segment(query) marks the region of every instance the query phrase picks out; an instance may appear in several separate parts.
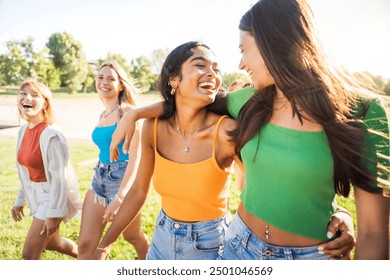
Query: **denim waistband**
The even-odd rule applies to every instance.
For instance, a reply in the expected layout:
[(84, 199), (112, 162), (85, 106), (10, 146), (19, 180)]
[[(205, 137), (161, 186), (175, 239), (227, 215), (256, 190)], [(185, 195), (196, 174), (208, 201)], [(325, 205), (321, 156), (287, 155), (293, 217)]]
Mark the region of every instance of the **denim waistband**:
[(211, 220), (196, 222), (181, 222), (173, 220), (173, 219), (166, 215), (166, 213), (162, 210), (161, 210), (158, 217), (158, 223), (160, 226), (164, 225), (168, 225), (172, 230), (181, 231), (188, 231), (189, 233), (193, 231), (202, 230), (209, 229), (207, 228), (213, 229), (220, 224), (223, 220), (227, 220), (227, 219), (226, 215), (222, 217)]
[(120, 170), (127, 167), (128, 163), (127, 161), (113, 163), (111, 164), (107, 164), (103, 163), (100, 161), (98, 161), (96, 167), (100, 169), (103, 169), (109, 172), (109, 171), (113, 171)]
[(254, 234), (245, 224), (240, 217), (237, 212), (232, 222), (229, 226), (229, 229), (233, 232), (237, 234), (242, 237), (241, 243), (244, 248), (247, 248), (248, 244), (251, 244), (251, 249), (264, 256), (275, 255), (290, 255), (301, 254), (311, 250), (317, 251), (318, 245), (303, 247), (286, 247), (273, 245), (266, 242), (261, 239)]

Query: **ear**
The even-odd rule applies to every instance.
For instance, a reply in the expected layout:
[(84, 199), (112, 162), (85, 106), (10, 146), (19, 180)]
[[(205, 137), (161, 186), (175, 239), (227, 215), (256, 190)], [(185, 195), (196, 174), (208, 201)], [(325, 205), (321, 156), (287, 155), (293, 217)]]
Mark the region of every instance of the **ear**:
[(178, 87), (179, 81), (179, 77), (177, 76), (173, 76), (175, 77), (170, 77), (169, 80), (169, 84), (172, 86), (170, 87), (176, 88)]

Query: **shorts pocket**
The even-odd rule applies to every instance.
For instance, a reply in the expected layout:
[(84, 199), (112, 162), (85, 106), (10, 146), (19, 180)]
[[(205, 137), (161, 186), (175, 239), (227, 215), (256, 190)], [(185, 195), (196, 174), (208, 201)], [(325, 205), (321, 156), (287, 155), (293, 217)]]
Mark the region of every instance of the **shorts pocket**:
[(110, 171), (108, 174), (108, 178), (111, 180), (115, 181), (122, 180), (124, 176), (125, 170), (113, 170), (115, 171)]
[(218, 227), (214, 229), (207, 232), (200, 232), (196, 233), (194, 237), (193, 246), (196, 251), (207, 252), (217, 252), (223, 244), (224, 235), (225, 231), (223, 226), (219, 226)]
[(43, 187), (38, 187), (34, 189), (35, 197), (37, 202), (44, 202), (49, 200), (50, 198), (50, 191), (49, 187), (45, 187), (47, 186)]

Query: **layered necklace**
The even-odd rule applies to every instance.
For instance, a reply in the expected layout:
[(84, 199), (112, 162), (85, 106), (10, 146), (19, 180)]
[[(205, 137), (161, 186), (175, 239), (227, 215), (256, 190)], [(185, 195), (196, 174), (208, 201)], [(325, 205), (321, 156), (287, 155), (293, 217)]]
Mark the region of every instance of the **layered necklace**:
[(176, 112), (175, 114), (175, 119), (176, 127), (176, 131), (178, 131), (181, 137), (182, 141), (184, 145), (184, 152), (187, 153), (190, 151), (190, 146), (194, 137), (195, 134), (203, 127), (206, 122), (207, 118), (207, 111), (204, 119), (200, 126), (194, 131), (186, 135), (186, 136), (190, 135), (191, 137), (188, 144), (186, 143), (185, 138), (185, 137), (182, 132), (178, 125), (177, 116)]
[(118, 105), (117, 103), (111, 110), (112, 111), (106, 112), (108, 111), (104, 111), (102, 114), (102, 118), (106, 118), (107, 117), (111, 114), (117, 109)]

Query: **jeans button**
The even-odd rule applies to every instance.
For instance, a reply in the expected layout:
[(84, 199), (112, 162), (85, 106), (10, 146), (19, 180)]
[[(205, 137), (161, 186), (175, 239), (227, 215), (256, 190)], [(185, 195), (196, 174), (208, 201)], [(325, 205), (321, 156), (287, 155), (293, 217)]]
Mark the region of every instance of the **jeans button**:
[(271, 251), (267, 249), (268, 250), (263, 251), (263, 255), (268, 257), (272, 255), (272, 252)]
[(174, 227), (175, 229), (179, 229), (180, 228), (180, 224), (176, 223), (175, 222)]

